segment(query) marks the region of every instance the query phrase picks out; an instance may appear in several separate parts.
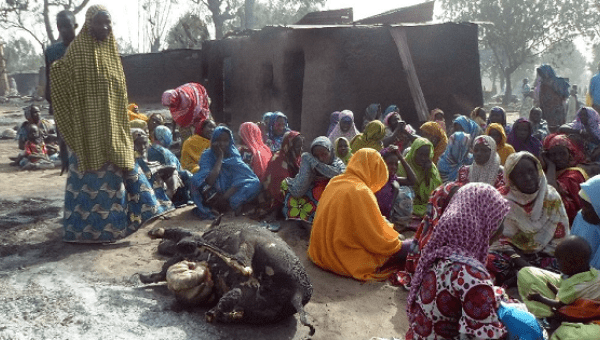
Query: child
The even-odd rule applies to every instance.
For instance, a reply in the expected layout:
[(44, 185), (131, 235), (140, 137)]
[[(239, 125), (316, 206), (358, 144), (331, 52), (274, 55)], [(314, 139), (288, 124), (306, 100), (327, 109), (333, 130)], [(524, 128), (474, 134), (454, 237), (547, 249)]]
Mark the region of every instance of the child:
[(39, 128), (33, 124), (26, 125), (27, 133), (27, 140), (24, 146), (24, 151), (19, 155), (15, 161), (21, 168), (23, 170), (48, 169), (54, 168), (54, 164), (48, 157), (45, 144)]
[(576, 216), (571, 229), (571, 234), (580, 236), (588, 242), (591, 248), (591, 256), (590, 265), (596, 269), (600, 270), (600, 219), (599, 215), (600, 211), (600, 203), (597, 198), (600, 193), (600, 174), (593, 177), (581, 184), (581, 189), (579, 193), (581, 200), (582, 208)]
[(350, 144), (347, 138), (343, 137), (340, 137), (335, 140), (334, 144), (336, 156), (339, 158), (347, 165), (349, 161), (352, 156), (352, 152), (350, 150)]
[(574, 235), (569, 235), (558, 245), (554, 253), (563, 276), (545, 270), (533, 267), (526, 267), (519, 271), (518, 280), (519, 292), (528, 308), (537, 317), (548, 317), (553, 315), (553, 311), (563, 306), (570, 304), (580, 297), (592, 300), (600, 300), (600, 278), (598, 270), (590, 268), (589, 262), (591, 251), (589, 244), (581, 237)]
[[(414, 193), (411, 187), (417, 182), (415, 173), (401, 154), (396, 146), (391, 146), (380, 151), (381, 154), (388, 168), (389, 178), (387, 182), (375, 195), (377, 199), (381, 214), (394, 224), (395, 228), (401, 230), (408, 227), (412, 213), (412, 201), (414, 197)], [(398, 164), (400, 160), (406, 172), (406, 177), (397, 177)]]
[(542, 111), (539, 107), (535, 107), (530, 110), (529, 115), (529, 120), (532, 125), (533, 134), (532, 132), (532, 136), (536, 138), (542, 142), (549, 133), (547, 122), (542, 117)]

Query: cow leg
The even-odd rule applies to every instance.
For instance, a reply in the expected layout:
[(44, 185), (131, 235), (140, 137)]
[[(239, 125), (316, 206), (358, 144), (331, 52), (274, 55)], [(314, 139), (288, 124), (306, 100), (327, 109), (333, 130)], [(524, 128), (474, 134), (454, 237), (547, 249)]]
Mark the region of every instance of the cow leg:
[(222, 296), (219, 301), (217, 305), (208, 311), (205, 315), (206, 321), (210, 323), (215, 322), (215, 321), (228, 323), (230, 322), (234, 322), (243, 318), (243, 310), (237, 306), (241, 302), (242, 298), (242, 290), (239, 288), (234, 288), (229, 291)]
[(178, 228), (165, 228), (157, 227), (149, 231), (148, 234), (151, 238), (159, 238), (172, 240), (176, 243), (183, 239), (183, 238), (195, 235), (190, 231)]

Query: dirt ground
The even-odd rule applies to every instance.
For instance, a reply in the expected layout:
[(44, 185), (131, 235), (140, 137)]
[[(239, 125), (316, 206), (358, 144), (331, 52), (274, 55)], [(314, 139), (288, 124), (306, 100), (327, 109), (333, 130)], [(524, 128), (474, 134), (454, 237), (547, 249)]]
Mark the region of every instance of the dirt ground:
[[(183, 208), (149, 224), (125, 239), (110, 245), (83, 245), (64, 243), (61, 239), (61, 225), (66, 175), (59, 176), (61, 170), (18, 171), (17, 167), (10, 167), (8, 157), (18, 154), (15, 140), (0, 140), (0, 339), (282, 339), (306, 339), (309, 331), (293, 317), (276, 324), (260, 326), (209, 324), (204, 321), (204, 309), (180, 310), (173, 304), (174, 300), (165, 285), (142, 285), (137, 277), (137, 273), (159, 270), (164, 259), (156, 254), (157, 240), (151, 240), (146, 233), (155, 226), (180, 227), (201, 232), (210, 221), (199, 221), (191, 215), (191, 207)], [(282, 227), (278, 234), (293, 248), (305, 265), (314, 286), (314, 294), (306, 309), (316, 329), (313, 339), (370, 339), (374, 337), (403, 337), (408, 328), (405, 309), (406, 290), (383, 283), (363, 283), (323, 271), (308, 260), (306, 253), (310, 232), (294, 222), (281, 222)], [(0, 105), (0, 132), (23, 121), (22, 108), (26, 103), (18, 103)], [(225, 221), (243, 221), (244, 218), (227, 217)], [(47, 117), (45, 109), (41, 116)]]

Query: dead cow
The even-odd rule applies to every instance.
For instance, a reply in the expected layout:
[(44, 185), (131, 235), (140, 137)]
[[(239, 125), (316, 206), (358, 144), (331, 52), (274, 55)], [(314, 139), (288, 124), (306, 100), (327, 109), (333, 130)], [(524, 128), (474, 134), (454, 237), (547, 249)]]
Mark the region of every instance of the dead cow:
[(270, 231), (255, 225), (245, 224), (227, 224), (221, 225), (219, 216), (202, 235), (176, 228), (170, 229), (157, 228), (149, 232), (151, 237), (163, 238), (159, 246), (159, 253), (173, 256), (164, 264), (161, 272), (140, 276), (142, 283), (152, 283), (167, 281), (170, 290), (174, 292), (178, 301), (190, 305), (216, 305), (206, 313), (206, 321), (211, 322), (240, 322), (260, 324), (275, 322), (298, 312), (301, 323), (310, 328), (310, 335), (314, 335), (314, 327), (308, 323), (306, 313), (302, 307), (310, 300), (312, 293), (312, 285), (306, 272), (298, 257), (284, 241)]

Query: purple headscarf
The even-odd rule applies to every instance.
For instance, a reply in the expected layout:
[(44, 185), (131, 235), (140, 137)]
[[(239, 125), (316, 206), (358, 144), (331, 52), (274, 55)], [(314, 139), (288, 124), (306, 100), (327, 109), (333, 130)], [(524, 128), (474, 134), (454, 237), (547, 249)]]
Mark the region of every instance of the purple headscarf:
[[(357, 135), (360, 134), (356, 127), (354, 121), (354, 115), (352, 111), (348, 110), (344, 110), (339, 113), (339, 121), (328, 136), (328, 137), (333, 144), (338, 137), (344, 137), (350, 141)], [(350, 120), (352, 123), (350, 128), (347, 132), (343, 132), (340, 127), (340, 122), (343, 120)]]
[[(516, 152), (525, 151), (529, 152), (535, 156), (539, 158), (542, 147), (542, 143), (538, 139), (533, 137), (533, 125), (528, 119), (524, 118), (518, 118), (514, 123), (510, 132), (507, 137), (507, 143), (513, 146)], [(529, 129), (529, 136), (525, 142), (523, 142), (516, 137), (517, 125), (521, 123), (526, 123)]]
[(407, 311), (410, 322), (414, 321), (415, 315), (411, 313), (411, 306), (415, 302), (425, 273), (432, 268), (436, 260), (448, 257), (454, 254), (473, 259), (481, 263), (485, 267), (491, 236), (497, 231), (500, 223), (509, 211), (509, 203), (494, 187), (486, 183), (468, 183), (458, 190), (450, 202), (432, 233), (430, 240), (424, 248), (413, 278), (409, 295), (407, 299)]

